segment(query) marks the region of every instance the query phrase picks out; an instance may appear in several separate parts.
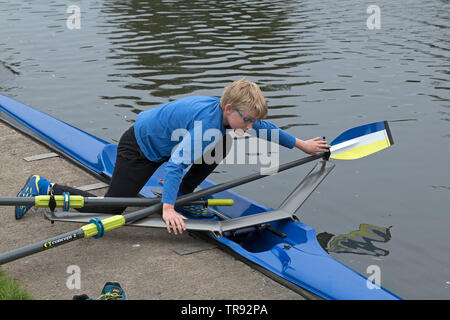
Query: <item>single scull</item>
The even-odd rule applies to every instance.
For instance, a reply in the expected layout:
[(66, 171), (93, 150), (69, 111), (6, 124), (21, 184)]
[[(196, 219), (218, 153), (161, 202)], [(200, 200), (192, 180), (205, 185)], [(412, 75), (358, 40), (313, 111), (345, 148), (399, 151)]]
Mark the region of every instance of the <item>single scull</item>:
[[(189, 219), (186, 224), (188, 229), (200, 231), (209, 235), (223, 247), (254, 267), (308, 298), (339, 299), (375, 299), (388, 300), (401, 298), (387, 289), (369, 284), (367, 278), (337, 261), (326, 253), (318, 243), (314, 229), (300, 221), (297, 210), (334, 167), (332, 161), (322, 160), (323, 155), (306, 157), (307, 160), (287, 163), (285, 169), (291, 168), (300, 164), (318, 160), (311, 171), (277, 209), (269, 208), (229, 189), (243, 183), (261, 178), (254, 175), (249, 176), (247, 180), (235, 180), (227, 184), (216, 184), (206, 179), (201, 185), (201, 190), (181, 199), (177, 203), (190, 203), (206, 196), (210, 198), (233, 199), (233, 206), (213, 207), (219, 214), (212, 219)], [(0, 95), (0, 119), (74, 162), (103, 181), (109, 181), (114, 168), (117, 146), (101, 139), (10, 98)], [(382, 121), (348, 130), (342, 134), (331, 143), (331, 158), (342, 159), (356, 159), (386, 148), (393, 143), (387, 122)], [(48, 218), (54, 221), (74, 221), (88, 224), (77, 230), (76, 238), (84, 238), (99, 235), (99, 223), (105, 232), (124, 225), (144, 227), (164, 227), (162, 219), (151, 214), (162, 209), (158, 203), (122, 216), (95, 216), (63, 212), (52, 212)], [(27, 253), (25, 249), (31, 245), (0, 254), (0, 264), (74, 240), (74, 233), (69, 233), (42, 241), (34, 245), (33, 250)], [(143, 197), (152, 198), (156, 197), (152, 190), (160, 187), (159, 180), (164, 178), (164, 164), (156, 172), (141, 191)], [(97, 217), (97, 222), (92, 222), (92, 217)]]

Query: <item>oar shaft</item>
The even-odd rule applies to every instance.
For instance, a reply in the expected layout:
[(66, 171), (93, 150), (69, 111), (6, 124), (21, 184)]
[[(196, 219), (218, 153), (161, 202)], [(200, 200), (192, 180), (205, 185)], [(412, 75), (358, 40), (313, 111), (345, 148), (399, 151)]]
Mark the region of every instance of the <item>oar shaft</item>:
[[(268, 174), (255, 173), (244, 177), (235, 179), (231, 181), (212, 186), (177, 198), (175, 205), (179, 206), (187, 204), (200, 198), (208, 196), (250, 182), (266, 177)], [(144, 218), (153, 213), (160, 211), (162, 208), (162, 203), (158, 203), (153, 206), (124, 215), (126, 223), (130, 223)], [(296, 160), (290, 162), (279, 166), (273, 173), (281, 172), (294, 167), (319, 159), (325, 156), (325, 153), (320, 153), (315, 155), (310, 156)]]
[[(256, 173), (240, 178), (235, 179), (231, 181), (219, 184), (208, 188), (202, 189), (193, 193), (180, 197), (176, 200), (178, 205), (183, 205), (193, 200), (207, 196), (230, 189), (237, 186), (257, 180), (268, 176), (269, 174), (278, 173), (294, 167), (302, 165), (307, 163), (321, 158), (325, 156), (325, 153), (321, 153), (314, 155), (292, 161), (288, 163), (280, 165), (276, 170), (266, 170), (265, 173)], [(181, 202), (178, 204), (178, 200)]]
[[(84, 199), (84, 207), (110, 206), (115, 207), (120, 206), (143, 207), (147, 207), (161, 202), (161, 198), (129, 198), (111, 197), (107, 198), (95, 197), (88, 197)], [(193, 200), (186, 205), (218, 206), (230, 206), (234, 203), (232, 199), (207, 199), (203, 200)]]
[(74, 231), (65, 233), (54, 237), (31, 244), (0, 254), (0, 265), (22, 258), (33, 254), (38, 253), (56, 246), (64, 244), (71, 241), (77, 240), (84, 237), (84, 231), (81, 229), (79, 229)]
[(86, 197), (84, 203), (84, 207), (105, 206), (144, 206), (149, 206), (157, 203), (162, 200), (159, 198), (118, 198), (112, 197), (108, 198), (94, 197)]
[(24, 206), (33, 206), (35, 205), (35, 201), (34, 197), (7, 197), (5, 198), (0, 198), (0, 205), (5, 206), (19, 206), (17, 205)]
[[(71, 195), (68, 199), (70, 199), (68, 207), (72, 208), (93, 207), (103, 206), (106, 207), (127, 207), (131, 206), (142, 207), (146, 207), (160, 202), (161, 198), (139, 198), (117, 197), (110, 197), (106, 198), (102, 197), (84, 197), (75, 195)], [(50, 196), (37, 196), (35, 197), (10, 197), (0, 198), (0, 206), (20, 206), (43, 207), (47, 208), (49, 205)], [(203, 200), (198, 200), (192, 201), (187, 205), (216, 206), (230, 206), (234, 203), (232, 199), (207, 199)], [(59, 195), (55, 195), (56, 203), (56, 207), (61, 208), (64, 206), (63, 196)]]

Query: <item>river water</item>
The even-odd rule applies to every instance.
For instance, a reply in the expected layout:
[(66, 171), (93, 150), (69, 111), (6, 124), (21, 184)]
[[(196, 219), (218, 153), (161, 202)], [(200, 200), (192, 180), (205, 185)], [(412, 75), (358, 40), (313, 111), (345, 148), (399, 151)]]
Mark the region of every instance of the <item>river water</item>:
[[(346, 129), (375, 121), (388, 120), (395, 143), (392, 147), (364, 159), (349, 161), (335, 160), (336, 167), (300, 210), (303, 222), (314, 227), (323, 246), (332, 256), (365, 276), (379, 269), (381, 285), (407, 299), (450, 299), (450, 249), (449, 245), (450, 207), (450, 100), (449, 92), (450, 51), (450, 3), (443, 0), (367, 1), (276, 1), (94, 1), (0, 1), (0, 92), (109, 141), (117, 142), (122, 132), (132, 124), (138, 113), (174, 99), (190, 95), (220, 96), (224, 87), (232, 81), (245, 77), (258, 83), (264, 92), (270, 107), (268, 119), (297, 137), (305, 139), (325, 135), (329, 141)], [(264, 204), (275, 208), (310, 169), (311, 164), (235, 189)], [(220, 183), (256, 170), (257, 166), (220, 165), (210, 178)], [(280, 162), (284, 163), (303, 156), (302, 151), (280, 148)], [(379, 28), (369, 28), (373, 11), (366, 12), (371, 4), (379, 7)], [(81, 9), (79, 19), (69, 9), (74, 5)]]

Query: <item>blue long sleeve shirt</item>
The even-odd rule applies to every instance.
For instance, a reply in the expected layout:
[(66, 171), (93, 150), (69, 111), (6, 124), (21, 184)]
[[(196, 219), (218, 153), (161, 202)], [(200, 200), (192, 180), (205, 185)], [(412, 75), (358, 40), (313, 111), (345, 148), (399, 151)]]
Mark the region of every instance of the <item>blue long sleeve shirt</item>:
[[(197, 160), (226, 134), (226, 129), (223, 124), (223, 113), (220, 107), (220, 99), (215, 97), (197, 96), (192, 96), (169, 102), (153, 109), (141, 112), (138, 116), (134, 125), (135, 136), (140, 149), (149, 160), (155, 162), (160, 162), (169, 158), (165, 171), (164, 185), (162, 199), (163, 203), (175, 204), (184, 169)], [(271, 142), (271, 130), (278, 130), (279, 144), (292, 149), (295, 145), (295, 137), (271, 123), (263, 120), (256, 120), (253, 127), (258, 137), (262, 129), (266, 129), (267, 135), (262, 136)]]

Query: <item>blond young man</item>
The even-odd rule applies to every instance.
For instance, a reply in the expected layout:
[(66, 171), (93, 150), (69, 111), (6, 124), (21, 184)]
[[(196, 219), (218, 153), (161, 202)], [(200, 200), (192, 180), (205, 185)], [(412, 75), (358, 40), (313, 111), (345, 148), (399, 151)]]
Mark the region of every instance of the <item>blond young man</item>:
[[(222, 144), (223, 156), (226, 156), (226, 143), (224, 143), (227, 129), (231, 129), (240, 134), (254, 128), (257, 136), (265, 129), (266, 139), (271, 140), (271, 131), (276, 130), (279, 144), (291, 149), (295, 147), (309, 154), (327, 151), (330, 146), (318, 137), (308, 140), (302, 140), (293, 136), (269, 122), (262, 119), (267, 115), (268, 107), (260, 88), (253, 82), (246, 80), (239, 80), (234, 82), (224, 90), (221, 98), (200, 96), (187, 97), (164, 104), (157, 108), (141, 112), (138, 116), (134, 125), (123, 134), (119, 142), (116, 162), (111, 182), (105, 197), (135, 197), (160, 165), (167, 162), (162, 195), (163, 209), (162, 217), (166, 224), (168, 233), (180, 234), (186, 229), (183, 214), (193, 216), (208, 216), (208, 212), (189, 207), (173, 207), (178, 195), (191, 193), (214, 169), (219, 162), (209, 163), (200, 159), (208, 152), (215, 152), (217, 144)], [(52, 183), (39, 175), (31, 176), (17, 196), (34, 196), (38, 194), (47, 194), (51, 189), (56, 194), (68, 193), (92, 198), (93, 194), (66, 186)], [(200, 125), (202, 132), (213, 130), (219, 133), (213, 141), (206, 141), (196, 131)], [(99, 212), (119, 214), (127, 208), (89, 208), (89, 212)], [(16, 219), (21, 219), (31, 207), (17, 206), (16, 211)], [(181, 140), (174, 138), (174, 132), (185, 132), (183, 136), (178, 135)], [(183, 172), (190, 165), (192, 166), (183, 177)]]

